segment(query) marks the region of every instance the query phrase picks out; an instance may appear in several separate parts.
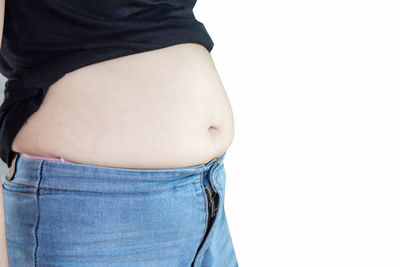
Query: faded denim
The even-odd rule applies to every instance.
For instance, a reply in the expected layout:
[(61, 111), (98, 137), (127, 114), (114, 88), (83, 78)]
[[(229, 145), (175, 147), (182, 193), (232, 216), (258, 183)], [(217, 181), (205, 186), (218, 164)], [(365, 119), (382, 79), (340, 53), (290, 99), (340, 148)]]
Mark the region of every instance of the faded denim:
[[(2, 181), (6, 221), (7, 244), (10, 267), (27, 267), (31, 266), (48, 267), (112, 266), (119, 267), (127, 266), (138, 267), (198, 267), (202, 266), (225, 267), (238, 266), (224, 210), (224, 199), (226, 175), (223, 163), (225, 152), (219, 159), (214, 159), (206, 164), (182, 168), (156, 169), (127, 169), (34, 159), (25, 157), (18, 153), (15, 162), (15, 170), (11, 178), (3, 176)], [(210, 198), (210, 192), (214, 194), (215, 198)], [(213, 214), (211, 206), (215, 208)]]

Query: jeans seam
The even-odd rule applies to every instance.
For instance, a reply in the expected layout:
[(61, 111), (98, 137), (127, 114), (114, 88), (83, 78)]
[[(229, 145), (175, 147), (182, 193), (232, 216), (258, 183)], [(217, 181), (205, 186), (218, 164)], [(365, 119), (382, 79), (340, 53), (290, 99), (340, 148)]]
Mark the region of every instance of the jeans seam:
[(204, 210), (203, 210), (205, 214), (204, 219), (204, 227), (202, 231), (203, 233), (201, 238), (200, 243), (196, 251), (195, 256), (192, 262), (191, 267), (193, 267), (193, 264), (198, 256), (198, 254), (201, 250), (204, 245), (205, 242), (204, 242), (208, 234), (207, 231), (209, 227), (209, 211), (208, 204), (209, 206), (208, 200), (208, 196), (206, 191), (204, 187), (203, 181), (204, 177), (204, 170), (201, 174), (201, 181), (200, 186), (202, 194), (203, 200), (204, 205), (203, 206)]
[[(219, 188), (215, 188), (217, 192), (218, 194), (219, 192), (221, 187), (222, 189), (222, 184), (220, 183), (220, 179), (217, 179), (217, 176), (221, 174), (219, 173), (223, 171), (223, 169), (222, 168), (218, 168), (218, 170), (217, 168), (213, 174), (213, 177), (211, 177), (211, 180), (214, 181), (215, 185)], [(222, 166), (222, 165), (223, 164), (219, 165)]]
[[(208, 230), (208, 204), (206, 199), (207, 197), (204, 187), (203, 183), (201, 182), (200, 185), (201, 191), (202, 191), (204, 207), (205, 217), (205, 227), (203, 229), (203, 235), (201, 241), (202, 242), (206, 234), (207, 228)], [(205, 172), (202, 172), (201, 176), (201, 180), (202, 182), (203, 181), (204, 173)]]
[(34, 188), (38, 188), (37, 186), (22, 184), (23, 183), (18, 183), (10, 181), (5, 182), (3, 183), (8, 185), (6, 186), (14, 187), (16, 187), (11, 185), (11, 184), (18, 185), (20, 185), (24, 187)]
[[(20, 189), (32, 189), (31, 187), (19, 186), (15, 186), (7, 184), (3, 184), (3, 188), (8, 191), (16, 192), (20, 192), (22, 191), (17, 191), (11, 190), (11, 188)], [(36, 192), (32, 192), (30, 193), (34, 193)]]
[[(90, 191), (74, 190), (62, 189), (54, 188), (42, 187), (13, 182), (8, 181), (3, 183), (3, 188), (7, 190), (5, 187), (8, 186), (8, 187), (21, 189), (28, 188), (36, 189), (51, 190), (61, 191), (74, 192), (83, 192), (94, 193), (98, 193), (105, 194), (103, 193), (114, 194), (120, 194), (128, 193), (126, 194), (135, 193), (140, 193), (153, 192), (165, 190), (171, 188), (189, 185), (189, 184), (200, 183), (200, 181), (196, 181), (176, 186), (166, 187), (161, 189), (149, 191), (129, 192), (102, 192)], [(15, 185), (21, 185), (19, 186), (15, 186)], [(34, 192), (29, 192), (32, 193), (36, 193)], [(16, 184), (14, 185), (11, 184)]]
[(37, 265), (37, 258), (38, 240), (38, 236), (37, 232), (39, 223), (40, 216), (39, 199), (39, 193), (40, 185), (42, 178), (42, 174), (44, 162), (43, 160), (40, 166), (39, 174), (38, 189), (36, 196), (37, 214), (37, 221), (35, 227), (35, 239), (34, 258), (34, 266), (36, 267)]
[[(221, 213), (222, 212), (221, 207), (218, 210), (216, 215), (215, 216), (208, 233), (208, 239), (206, 240), (204, 240), (204, 242), (202, 245), (203, 253), (200, 254), (198, 260), (198, 264), (202, 264), (203, 263), (205, 254), (210, 245), (210, 243), (215, 234), (216, 230), (217, 230), (214, 225), (215, 225), (221, 220), (220, 217), (222, 216)], [(201, 265), (196, 265), (198, 266), (193, 266), (196, 267)], [(214, 227), (213, 229), (211, 228)], [(199, 251), (200, 252), (201, 248)]]
[(185, 186), (196, 183), (201, 183), (198, 181), (193, 181), (195, 182), (191, 182), (175, 186), (165, 187), (157, 190), (153, 190), (134, 192), (101, 192), (95, 191), (77, 190), (59, 189), (55, 188), (39, 187), (37, 188), (41, 190), (55, 191), (70, 192), (85, 193), (104, 194), (129, 194), (148, 193), (153, 192), (164, 191), (173, 188)]
[[(25, 193), (32, 194), (36, 194), (36, 192), (30, 192), (20, 191), (16, 191), (10, 190), (8, 187), (7, 189), (3, 183), (2, 187), (5, 191), (15, 193)], [(6, 185), (14, 188), (24, 189), (21, 187), (15, 187), (8, 185)]]

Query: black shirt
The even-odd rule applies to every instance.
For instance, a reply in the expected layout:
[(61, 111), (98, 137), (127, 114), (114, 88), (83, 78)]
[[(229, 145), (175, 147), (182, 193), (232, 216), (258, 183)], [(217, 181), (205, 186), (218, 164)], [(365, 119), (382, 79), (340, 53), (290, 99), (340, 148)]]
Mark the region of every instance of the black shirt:
[(161, 48), (182, 43), (197, 43), (203, 45), (210, 53), (214, 44), (203, 24), (195, 18), (193, 11), (196, 0), (13, 0), (5, 2), (4, 26), (0, 56), (0, 72), (8, 79), (5, 85), (4, 100), (0, 107), (0, 158), (10, 167), (15, 152), (11, 151), (11, 145), (18, 131), (31, 115), (38, 110), (49, 87), (55, 82), (69, 72), (81, 67), (106, 60), (127, 55)]

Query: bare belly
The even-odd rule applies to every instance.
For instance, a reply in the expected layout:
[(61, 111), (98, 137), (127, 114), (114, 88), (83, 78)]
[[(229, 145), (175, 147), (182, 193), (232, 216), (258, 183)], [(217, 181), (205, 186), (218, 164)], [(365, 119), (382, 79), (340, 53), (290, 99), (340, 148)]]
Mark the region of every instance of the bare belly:
[(48, 157), (60, 157), (72, 162), (120, 168), (176, 168), (204, 164), (224, 153), (232, 143), (234, 131), (233, 113), (228, 98), (210, 54), (202, 45), (191, 43), (186, 43), (109, 60), (83, 67), (67, 74), (50, 87), (39, 110), (33, 114), (19, 131), (12, 144), (12, 151)]

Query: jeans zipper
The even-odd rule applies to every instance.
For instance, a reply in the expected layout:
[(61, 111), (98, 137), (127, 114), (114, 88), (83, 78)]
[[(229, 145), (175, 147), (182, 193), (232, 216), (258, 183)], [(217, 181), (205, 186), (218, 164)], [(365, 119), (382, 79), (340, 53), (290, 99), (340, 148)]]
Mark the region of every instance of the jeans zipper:
[[(212, 221), (212, 220), (215, 216), (218, 209), (215, 204), (215, 197), (219, 195), (216, 193), (212, 187), (211, 182), (207, 181), (208, 186), (205, 184), (203, 184), (206, 192), (206, 196), (208, 205), (207, 227), (206, 228), (205, 233), (197, 251), (196, 254), (200, 251), (209, 232), (211, 227)], [(217, 158), (217, 162), (218, 164), (221, 157)], [(190, 266), (193, 267), (193, 265)]]
[(209, 202), (208, 200), (209, 215), (210, 213), (209, 220), (210, 220), (215, 216), (216, 212), (218, 209), (218, 207), (215, 207), (215, 203), (214, 199), (216, 194), (212, 188), (213, 187), (209, 188), (205, 185), (204, 186), (206, 191), (207, 191), (208, 198)]

